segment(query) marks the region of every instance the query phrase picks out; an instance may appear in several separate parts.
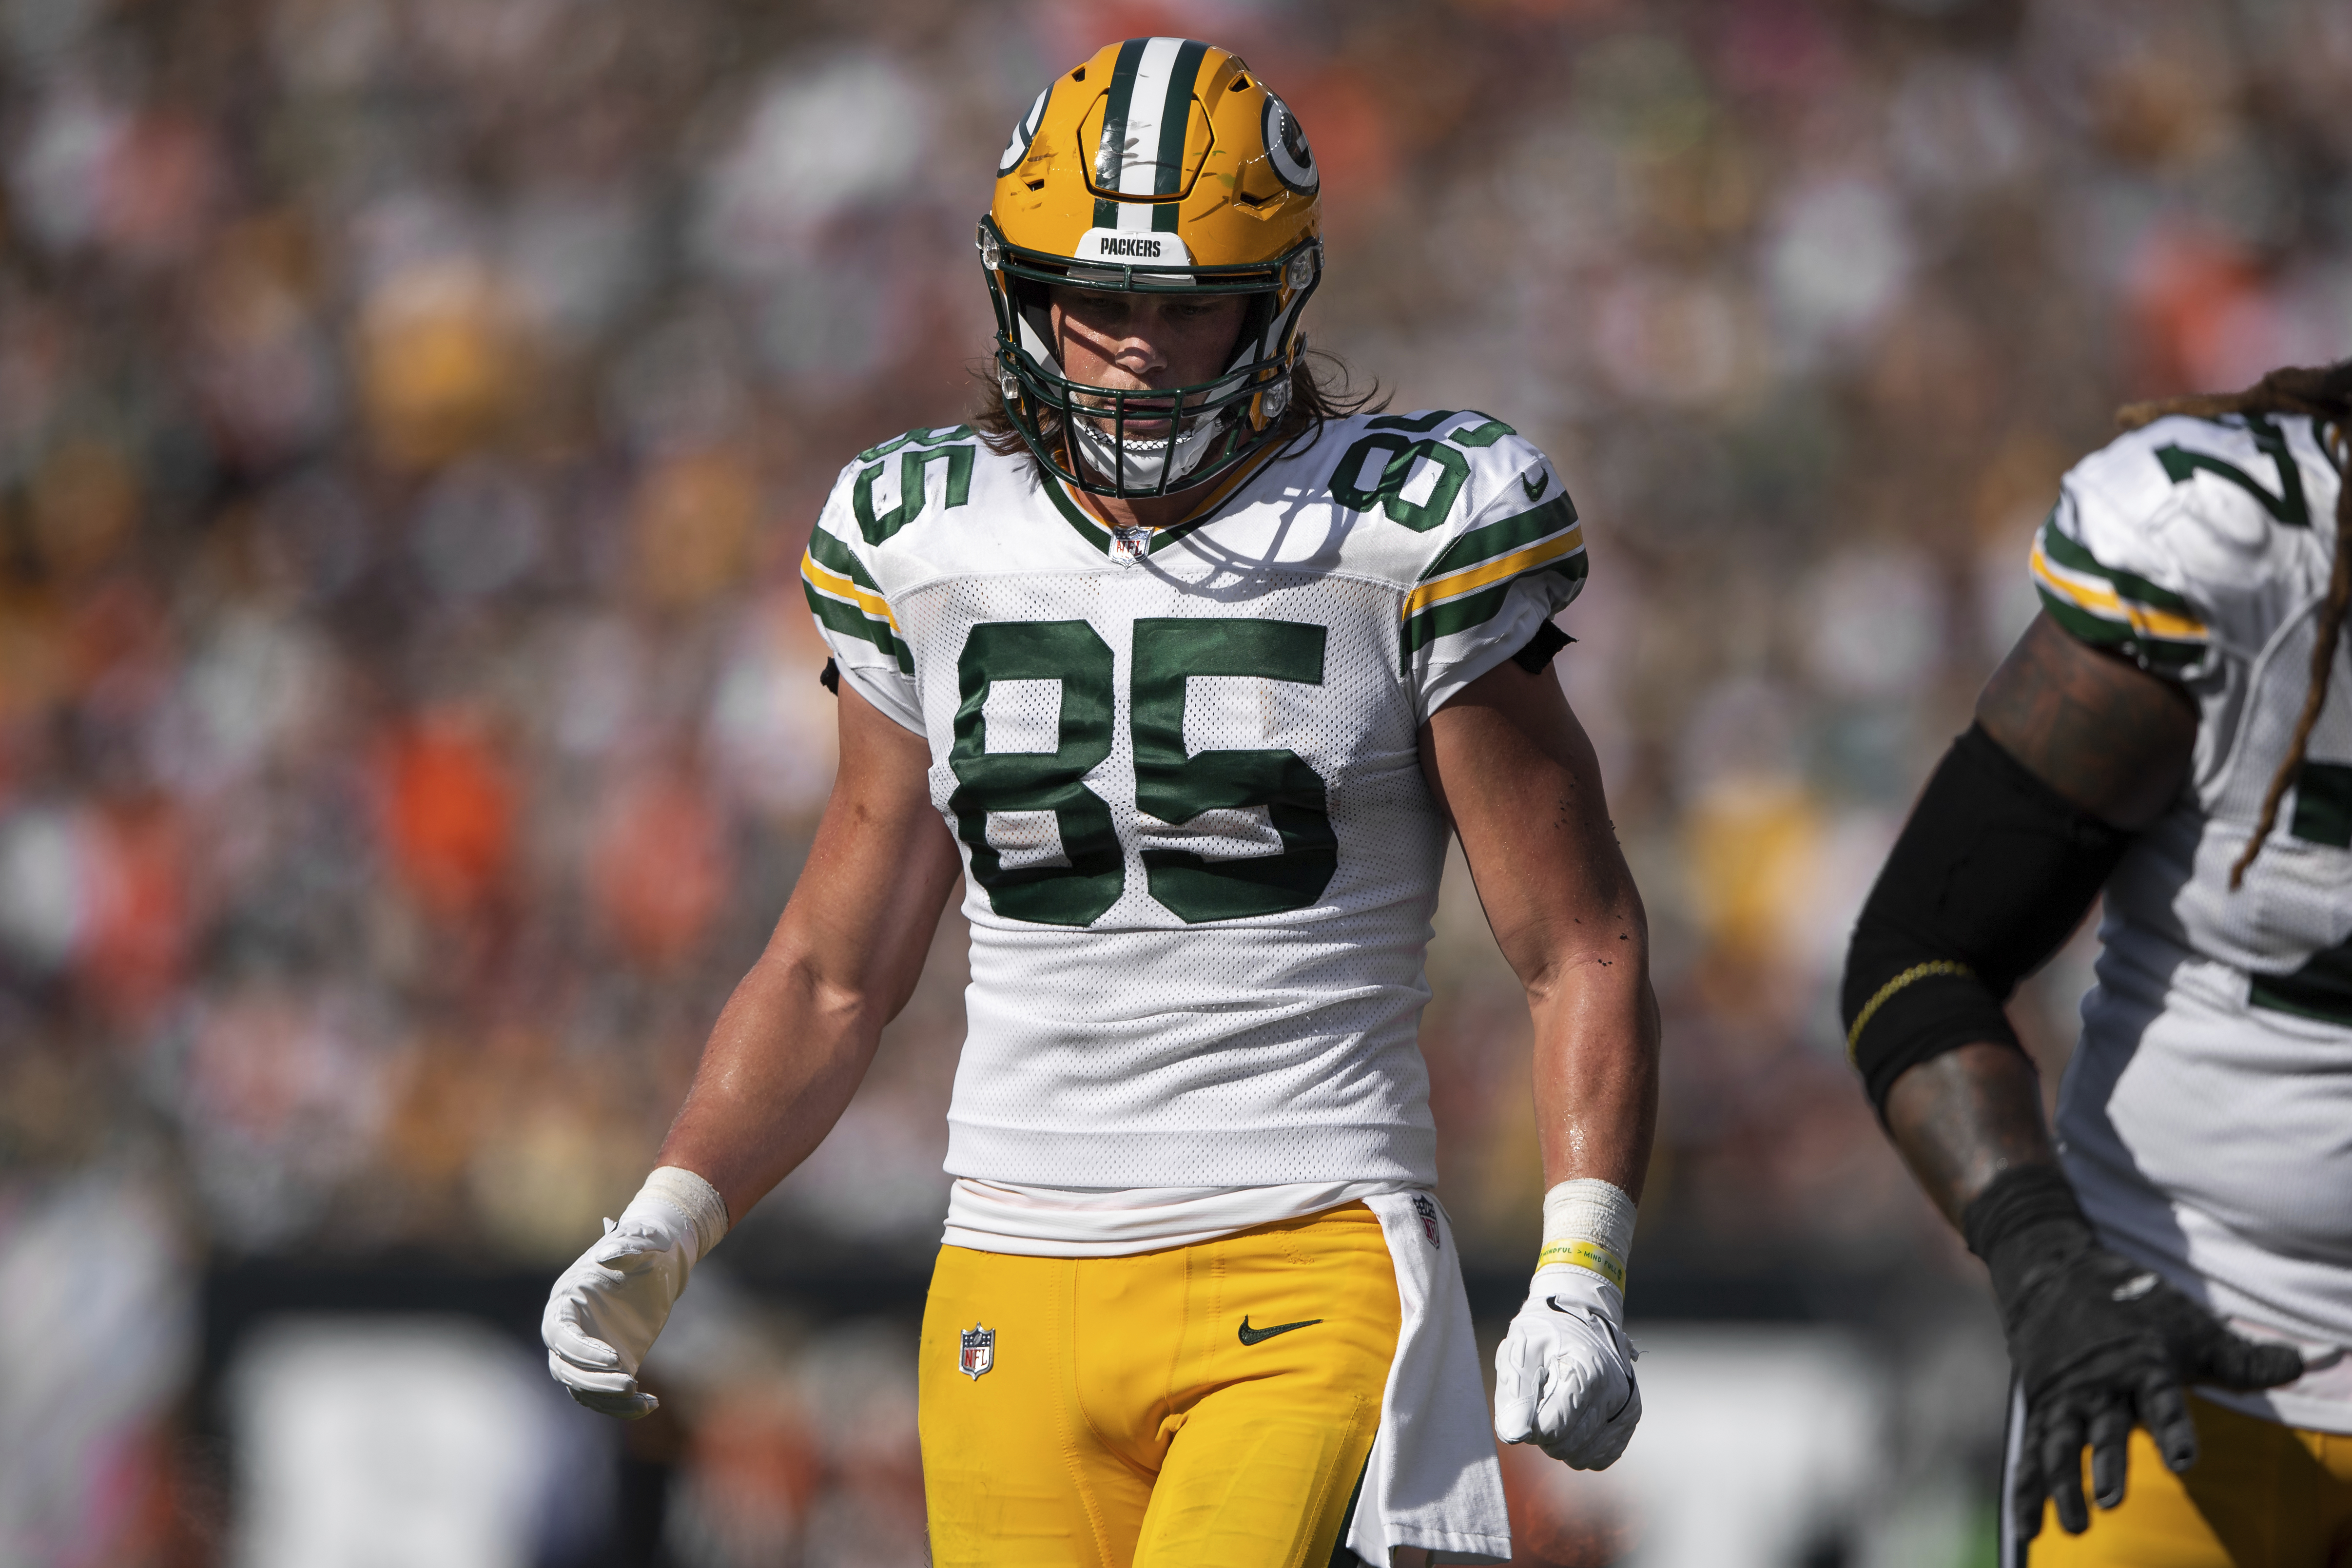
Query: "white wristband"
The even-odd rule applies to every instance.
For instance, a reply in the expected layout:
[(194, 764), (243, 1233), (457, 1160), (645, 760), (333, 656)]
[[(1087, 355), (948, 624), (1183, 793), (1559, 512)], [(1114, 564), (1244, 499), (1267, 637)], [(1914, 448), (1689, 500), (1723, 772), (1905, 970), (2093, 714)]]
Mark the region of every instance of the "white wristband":
[(1599, 1178), (1578, 1178), (1554, 1186), (1545, 1195), (1543, 1240), (1537, 1265), (1569, 1264), (1589, 1269), (1622, 1291), (1636, 1218), (1636, 1205), (1622, 1189)]
[(656, 1168), (648, 1176), (638, 1196), (639, 1199), (658, 1198), (681, 1210), (692, 1226), (696, 1241), (694, 1261), (707, 1255), (730, 1228), (730, 1218), (723, 1198), (705, 1178), (683, 1167), (667, 1166)]

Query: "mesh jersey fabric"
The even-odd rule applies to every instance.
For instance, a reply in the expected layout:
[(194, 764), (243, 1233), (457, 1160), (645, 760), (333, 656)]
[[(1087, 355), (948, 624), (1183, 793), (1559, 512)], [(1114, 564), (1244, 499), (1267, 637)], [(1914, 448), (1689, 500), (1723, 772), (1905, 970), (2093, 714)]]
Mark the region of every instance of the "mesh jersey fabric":
[[(2337, 476), (2307, 417), (2166, 418), (2121, 437), (2075, 467), (2034, 545), (2031, 569), (2047, 611), (2074, 634), (2182, 682), (2200, 716), (2189, 779), (2166, 816), (2136, 841), (2105, 887), (2096, 985), (2083, 1004), (2084, 1032), (2061, 1090), (2057, 1129), (2068, 1170), (2102, 1234), (2229, 1316), (2307, 1340), (2352, 1345), (2352, 653), (2339, 652), (2328, 699), (2277, 826), (2236, 891), (2228, 883), (2305, 700), (2315, 620), (2333, 563)], [(2265, 1396), (2216, 1396), (2314, 1428), (2352, 1431), (2352, 1408), (2335, 1386), (2310, 1380)]]
[(1585, 555), (1573, 508), (1539, 451), (1486, 414), (1444, 412), (1340, 419), (1261, 465), (1204, 520), (1119, 539), (1021, 457), (994, 455), (963, 429), (918, 432), (860, 455), (835, 485), (802, 564), (811, 606), (845, 680), (930, 745), (932, 796), (963, 849), (972, 947), (967, 1034), (950, 1111), (950, 1173), (997, 1183), (1087, 1187), (1224, 1186), (1339, 1181), (1434, 1182), (1434, 1137), (1415, 1031), (1428, 992), (1422, 967), (1447, 831), (1419, 770), (1418, 729), (1432, 711), (1520, 647), (1581, 588)]

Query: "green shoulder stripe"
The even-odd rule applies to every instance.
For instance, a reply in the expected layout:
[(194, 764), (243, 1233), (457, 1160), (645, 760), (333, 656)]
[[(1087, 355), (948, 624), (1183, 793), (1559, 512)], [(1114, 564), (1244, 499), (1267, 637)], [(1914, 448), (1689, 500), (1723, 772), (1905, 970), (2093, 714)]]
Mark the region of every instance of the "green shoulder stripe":
[(1545, 503), (1463, 534), (1444, 549), (1419, 580), (1426, 581), (1507, 553), (1567, 528), (1578, 521), (1577, 513), (1565, 492)]
[(843, 635), (866, 641), (894, 658), (901, 674), (913, 674), (911, 651), (887, 622), (867, 616), (856, 607), (820, 593), (813, 585), (803, 581), (804, 595), (814, 615), (824, 624)]
[(1412, 657), (1420, 649), (1439, 639), (1486, 623), (1500, 611), (1513, 587), (1546, 573), (1559, 577), (1572, 585), (1583, 582), (1589, 571), (1586, 559), (1580, 552), (1513, 576), (1479, 591), (1425, 609), (1407, 620), (1402, 630), (1401, 668), (1409, 674)]
[(2143, 635), (2127, 622), (2095, 615), (2037, 583), (2043, 609), (2065, 631), (2083, 643), (2131, 654), (2152, 672), (2175, 675), (2195, 664), (2209, 653), (2208, 644), (2196, 642), (2179, 642)]
[(2187, 600), (2134, 573), (2105, 566), (2082, 545), (2060, 530), (2054, 514), (2042, 526), (2042, 540), (2044, 552), (2054, 564), (2071, 570), (2095, 574), (2111, 582), (2120, 596), (2147, 607), (2196, 619), (2201, 619)]
[(820, 528), (813, 530), (808, 549), (813, 559), (821, 566), (846, 577), (862, 587), (879, 594), (878, 585), (852, 550), (838, 538)]

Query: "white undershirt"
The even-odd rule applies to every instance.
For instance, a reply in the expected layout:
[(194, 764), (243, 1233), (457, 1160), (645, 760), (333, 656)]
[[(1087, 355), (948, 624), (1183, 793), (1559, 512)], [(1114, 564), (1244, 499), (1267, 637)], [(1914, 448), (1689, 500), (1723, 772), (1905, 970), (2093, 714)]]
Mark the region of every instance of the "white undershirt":
[(1261, 1225), (1310, 1215), (1371, 1197), (1411, 1190), (1412, 1184), (1393, 1179), (1297, 1183), (1270, 1186), (1120, 1188), (1056, 1187), (990, 1183), (963, 1176), (952, 1185), (943, 1243), (975, 1250), (1024, 1256), (1082, 1258), (1120, 1256), (1205, 1241)]

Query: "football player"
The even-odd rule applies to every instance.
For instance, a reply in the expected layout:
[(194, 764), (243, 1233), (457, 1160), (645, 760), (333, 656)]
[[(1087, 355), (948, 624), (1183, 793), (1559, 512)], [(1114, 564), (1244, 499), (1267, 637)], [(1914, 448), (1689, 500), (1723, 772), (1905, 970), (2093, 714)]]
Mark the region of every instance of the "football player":
[[(2006, 1460), (2005, 1563), (2315, 1568), (2352, 1555), (2352, 723), (2341, 632), (2352, 590), (2352, 495), (2343, 485), (2352, 378), (2349, 362), (2326, 370), (2280, 370), (2246, 392), (2125, 409), (2125, 434), (2074, 468), (2030, 558), (2044, 609), (1982, 691), (1975, 718), (1928, 782), (1856, 925), (1843, 995), (1851, 1050), (1888, 1129), (1921, 1184), (1989, 1267), (2016, 1373)], [(2034, 1077), (2000, 1005), (2104, 894), (2100, 956), (2051, 1135)]]
[(1593, 753), (1545, 666), (1564, 639), (1550, 624), (1587, 574), (1578, 517), (1546, 457), (1501, 420), (1471, 410), (1382, 416), (1334, 404), (1302, 363), (1301, 313), (1322, 277), (1318, 165), (1294, 115), (1240, 57), (1197, 41), (1150, 37), (1110, 46), (1040, 92), (1004, 149), (977, 246), (999, 327), (986, 415), (887, 440), (846, 465), (809, 542), (803, 578), (838, 675), (841, 768), (810, 859), (768, 948), (727, 1004), (645, 1193), (557, 1285), (544, 1323), (552, 1370), (585, 1405), (627, 1416), (651, 1407), (634, 1374), (695, 1260), (827, 1134), (912, 985), (951, 888), (972, 929), (969, 1023), (950, 1113), (950, 1207), (920, 1336), (920, 1432), (935, 1563), (1313, 1564), (1418, 1549), (1468, 1562), (1508, 1557), (1498, 1472), (1451, 1230), (1434, 1196), (1434, 1134), (1416, 1038), (1425, 946), (1451, 826), (1534, 1014), (1534, 1099), (1549, 1193), (1533, 1287), (1501, 1348), (1494, 1430), (1587, 1468), (1613, 1461), (1641, 1411), (1620, 1292), (1654, 1114), (1656, 1031), (1642, 908), (1611, 829)]

